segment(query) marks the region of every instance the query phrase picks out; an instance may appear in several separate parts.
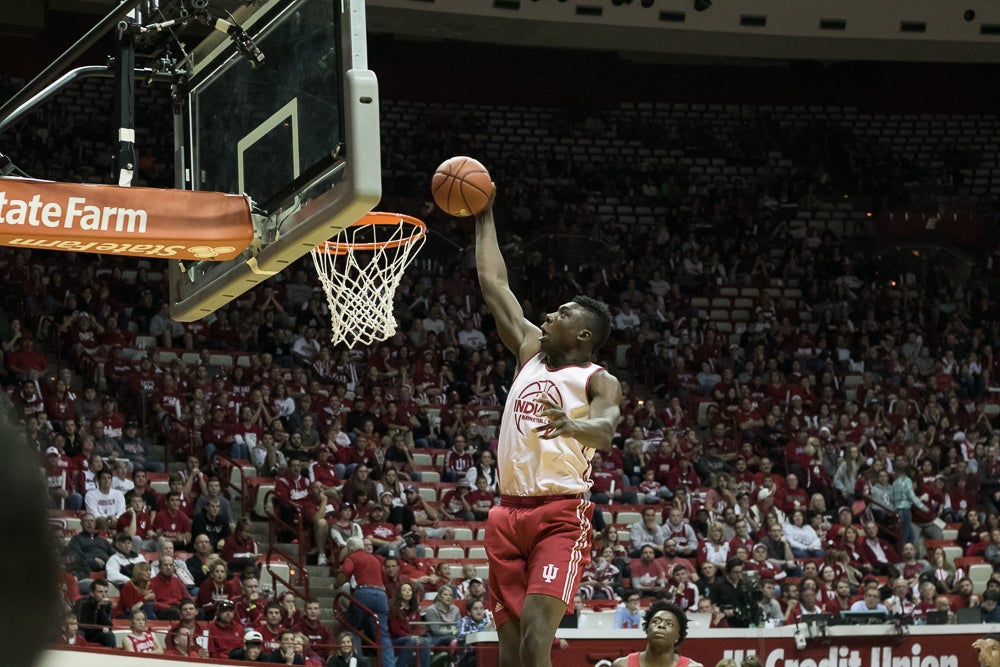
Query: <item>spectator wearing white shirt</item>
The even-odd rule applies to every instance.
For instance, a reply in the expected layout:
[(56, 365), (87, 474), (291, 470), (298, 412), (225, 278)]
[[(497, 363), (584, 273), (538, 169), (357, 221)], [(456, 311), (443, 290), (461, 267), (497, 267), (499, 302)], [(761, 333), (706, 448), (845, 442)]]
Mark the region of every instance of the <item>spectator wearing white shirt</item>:
[(479, 330), (475, 328), (475, 324), (472, 318), (466, 318), (463, 322), (463, 328), (457, 333), (458, 342), (461, 347), (468, 351), (480, 350), (484, 348), (487, 342), (484, 334)]
[(641, 323), (639, 316), (632, 308), (630, 302), (623, 302), (619, 311), (614, 318), (614, 327), (616, 331), (626, 334), (629, 334), (638, 329)]
[(881, 603), (881, 598), (879, 588), (873, 586), (866, 589), (864, 593), (864, 598), (855, 602), (850, 609), (850, 613), (879, 613), (888, 614), (888, 610), (886, 606)]
[(106, 527), (113, 527), (118, 518), (125, 513), (127, 508), (123, 492), (112, 488), (112, 473), (106, 467), (97, 473), (97, 488), (88, 491), (85, 497), (85, 506), (87, 511), (97, 517), (99, 525), (103, 518)]
[(644, 508), (642, 515), (642, 520), (632, 524), (629, 529), (630, 544), (632, 548), (632, 557), (638, 557), (640, 551), (643, 546), (650, 546), (658, 555), (662, 555), (661, 546), (670, 536), (663, 526), (656, 523), (656, 510), (652, 508)]
[(292, 355), (297, 364), (309, 368), (318, 357), (321, 346), (316, 339), (317, 333), (315, 328), (311, 326), (307, 326), (302, 336), (297, 337), (292, 345)]
[(823, 557), (824, 553), (821, 540), (813, 527), (805, 522), (805, 513), (801, 510), (794, 510), (783, 527), (783, 532), (795, 557), (800, 558)]

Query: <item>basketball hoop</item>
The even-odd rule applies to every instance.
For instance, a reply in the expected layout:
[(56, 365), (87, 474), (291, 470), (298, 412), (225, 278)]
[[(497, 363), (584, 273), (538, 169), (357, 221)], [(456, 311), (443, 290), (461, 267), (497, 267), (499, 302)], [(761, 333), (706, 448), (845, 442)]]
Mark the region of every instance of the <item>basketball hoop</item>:
[(345, 228), (334, 237), (310, 251), (331, 312), (331, 342), (337, 344), (342, 342), (349, 348), (387, 339), (396, 333), (396, 323), (393, 313), (393, 298), (406, 268), (413, 260), (425, 240), (426, 224), (413, 217), (395, 213), (371, 212), (352, 225)]

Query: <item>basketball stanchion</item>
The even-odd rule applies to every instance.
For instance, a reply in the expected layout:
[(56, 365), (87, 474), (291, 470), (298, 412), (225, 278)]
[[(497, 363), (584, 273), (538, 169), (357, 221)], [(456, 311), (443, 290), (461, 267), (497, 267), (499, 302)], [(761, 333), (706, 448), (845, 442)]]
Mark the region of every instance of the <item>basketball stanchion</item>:
[(330, 341), (335, 344), (343, 343), (349, 348), (387, 339), (396, 333), (396, 323), (393, 313), (393, 298), (405, 270), (416, 256), (425, 241), (426, 224), (415, 217), (395, 213), (371, 212), (329, 240), (310, 251), (330, 310), (331, 320)]

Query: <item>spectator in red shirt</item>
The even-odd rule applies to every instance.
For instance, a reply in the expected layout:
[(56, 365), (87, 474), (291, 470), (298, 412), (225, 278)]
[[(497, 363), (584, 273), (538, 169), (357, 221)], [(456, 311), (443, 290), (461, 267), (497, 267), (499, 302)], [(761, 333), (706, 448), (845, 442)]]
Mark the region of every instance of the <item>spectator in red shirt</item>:
[(327, 556), (327, 541), (329, 537), (329, 525), (325, 517), (325, 513), (313, 503), (308, 502), (310, 482), (308, 478), (302, 475), (302, 461), (294, 457), (289, 463), (288, 470), (284, 476), (277, 478), (275, 486), (275, 496), (279, 504), (283, 520), (292, 525), (297, 525), (296, 509), (300, 511), (303, 522), (313, 528), (313, 546), (309, 553), (317, 553), (317, 565), (326, 565), (328, 561)]
[(448, 490), (441, 499), (440, 508), (446, 520), (452, 521), (457, 520), (474, 521), (475, 517), (471, 509), (467, 509), (462, 497), (471, 494), (471, 486), (468, 481), (463, 477), (456, 482), (455, 488)]
[(638, 500), (635, 491), (622, 489), (622, 476), (605, 468), (603, 464), (603, 455), (599, 452), (595, 452), (591, 460), (591, 476), (592, 483), (590, 501), (602, 505), (614, 502), (628, 504), (636, 504)]
[(386, 508), (380, 504), (376, 504), (371, 508), (368, 522), (361, 527), (364, 536), (371, 539), (376, 553), (382, 556), (394, 555), (403, 545), (404, 541), (400, 534), (399, 526), (387, 522), (387, 515)]
[(170, 491), (166, 496), (166, 505), (163, 511), (158, 512), (153, 522), (153, 528), (159, 536), (165, 537), (173, 541), (176, 549), (190, 551), (192, 522), (188, 515), (181, 510), (181, 494), (177, 491)]
[(208, 625), (209, 635), (209, 652), (212, 659), (227, 659), (230, 651), (243, 645), (243, 638), (245, 630), (244, 626), (235, 620), (235, 605), (230, 599), (222, 599), (218, 601), (216, 619)]
[(785, 514), (789, 514), (796, 509), (800, 509), (805, 510), (809, 503), (809, 497), (807, 491), (799, 486), (799, 480), (797, 475), (791, 473), (786, 476), (786, 486), (778, 486), (775, 496), (774, 505)]
[(209, 569), (209, 575), (201, 584), (196, 601), (199, 608), (203, 610), (207, 619), (213, 617), (226, 601), (232, 604), (232, 600), (238, 598), (242, 595), (242, 588), (236, 579), (228, 579), (228, 569), (225, 563), (220, 560), (212, 564)]
[(262, 621), (255, 628), (262, 636), (264, 651), (268, 653), (272, 652), (280, 647), (280, 637), (282, 632), (286, 629), (282, 624), (282, 608), (278, 603), (273, 601), (266, 604)]
[(225, 539), (221, 552), (222, 559), (235, 571), (240, 571), (248, 565), (256, 565), (258, 547), (250, 531), (251, 522), (248, 516), (243, 516), (237, 522), (235, 532)]
[(465, 436), (460, 433), (455, 436), (453, 447), (445, 453), (442, 472), (442, 480), (446, 482), (454, 482), (459, 479), (464, 478), (468, 470), (474, 466), (474, 461), (472, 455), (467, 451), (466, 446), (467, 442)]
[(493, 493), (488, 490), (488, 479), (484, 476), (480, 476), (476, 478), (476, 490), (469, 493), (461, 497), (464, 511), (472, 513), (476, 521), (485, 521), (490, 509), (495, 505), (495, 497)]
[(310, 598), (305, 604), (303, 616), (298, 623), (294, 625), (292, 629), (305, 635), (308, 639), (313, 650), (325, 661), (331, 651), (333, 642), (333, 632), (320, 621), (321, 607), (318, 599)]
[(31, 379), (32, 370), (37, 374), (44, 373), (47, 368), (47, 360), (44, 354), (34, 349), (33, 336), (29, 333), (25, 333), (21, 338), (17, 349), (8, 353), (6, 361), (8, 370), (12, 372), (19, 380)]
[[(348, 610), (348, 618), (351, 626), (365, 630), (369, 637), (379, 637), (381, 642), (382, 660), (382, 667), (392, 667), (395, 662), (395, 655), (392, 646), (390, 632), (384, 630), (389, 628), (389, 605), (382, 580), (382, 567), (377, 557), (364, 551), (363, 541), (355, 536), (347, 540), (348, 554), (342, 564), (336, 583), (338, 588), (353, 577), (356, 584), (352, 596), (365, 608), (352, 604)], [(376, 628), (372, 612), (378, 619), (378, 628)]]
[(159, 560), (159, 573), (150, 581), (150, 587), (156, 596), (154, 604), (157, 618), (163, 620), (176, 620), (180, 618), (179, 607), (183, 601), (191, 599), (186, 587), (176, 574), (176, 564), (172, 556), (162, 555)]

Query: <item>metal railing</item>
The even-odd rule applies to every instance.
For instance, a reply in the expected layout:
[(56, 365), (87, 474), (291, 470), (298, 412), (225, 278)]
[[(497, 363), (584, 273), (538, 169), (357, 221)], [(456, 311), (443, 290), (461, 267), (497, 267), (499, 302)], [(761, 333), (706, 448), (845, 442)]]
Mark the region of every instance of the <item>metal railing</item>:
[[(294, 507), (295, 524), (287, 523), (281, 516), (274, 491), (269, 489), (264, 499), (264, 506), (267, 510), (268, 528), (268, 545), (265, 566), (276, 582), (282, 583), (298, 597), (305, 599), (310, 599), (309, 575), (306, 567), (306, 554), (309, 536), (304, 527), (300, 508)], [(270, 564), (274, 556), (282, 557), (289, 565), (294, 565), (297, 574), (286, 580), (271, 569)], [(294, 554), (280, 546), (279, 532), (283, 530), (290, 533), (296, 537), (298, 546), (298, 554)]]

